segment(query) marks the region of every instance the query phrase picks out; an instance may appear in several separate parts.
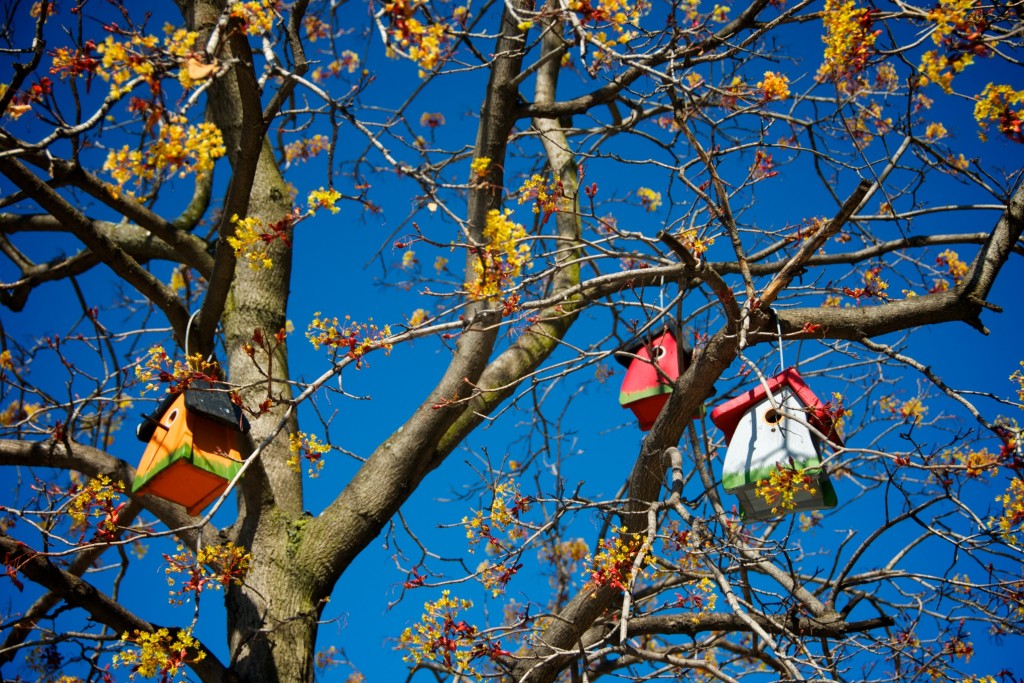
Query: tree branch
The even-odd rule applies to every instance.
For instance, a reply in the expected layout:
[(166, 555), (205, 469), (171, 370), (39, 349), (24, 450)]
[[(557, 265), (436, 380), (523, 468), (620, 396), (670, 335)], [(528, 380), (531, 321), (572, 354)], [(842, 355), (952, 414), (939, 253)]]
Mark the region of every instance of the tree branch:
[[(89, 270), (103, 261), (91, 250), (84, 249), (69, 257), (42, 264), (36, 264), (23, 257), (12, 254), (8, 248), (13, 249), (4, 235), (22, 232), (62, 232), (66, 229), (56, 218), (47, 214), (20, 214), (0, 213), (0, 242), (5, 243), (0, 249), (16, 264), (21, 272), (20, 280), (8, 283), (0, 283), (0, 302), (13, 311), (21, 311), (31, 291), (40, 284), (78, 275)], [(132, 224), (118, 224), (105, 221), (91, 220), (91, 225), (97, 233), (106, 237), (141, 265), (151, 260), (165, 260), (180, 264), (180, 253), (142, 228)]]
[[(379, 446), (334, 502), (310, 525), (297, 559), (317, 577), (325, 595), (350, 562), (371, 542), (428, 473), (439, 465), (444, 457), (437, 450), (439, 444), (466, 408), (462, 402), (469, 396), (485, 368), (497, 335), (498, 310), (487, 310), (491, 302), (479, 301), (467, 306), (465, 315), (468, 325), (457, 343), (454, 355), (442, 378), (426, 400), (400, 428)], [(510, 84), (521, 70), (525, 32), (507, 5), (504, 10), (486, 95), (482, 108), (474, 156), (491, 158), (487, 178), (471, 192), (467, 211), (472, 240), (482, 242), (488, 212), (501, 204), (501, 193), (492, 188), (503, 188), (504, 168), (509, 135), (516, 120), (517, 92)], [(467, 277), (473, 277), (473, 255), (469, 256), (466, 267)]]
[[(50, 591), (38, 598), (11, 627), (6, 638), (0, 646), (0, 666), (13, 660), (19, 647), (36, 626), (38, 620), (44, 617), (47, 612), (63, 600), (63, 596), (56, 592)], [(111, 547), (103, 545), (95, 545), (77, 554), (66, 571), (70, 575), (80, 577)], [(124, 527), (131, 524), (143, 507), (136, 501), (130, 501), (118, 514), (115, 523), (119, 536)]]
[[(479, 391), (470, 401), (458, 420), (439, 443), (435, 456), (439, 461), (445, 457), (499, 405), (513, 393), (523, 378), (538, 368), (557, 346), (577, 317), (578, 301), (568, 298), (562, 302), (541, 310), (537, 321), (529, 326), (510, 347), (489, 364), (477, 383)], [(579, 205), (579, 171), (564, 130), (557, 120), (540, 118), (532, 122), (538, 132), (553, 174), (561, 183), (564, 194), (554, 218), (558, 236), (555, 270), (551, 285), (553, 298), (580, 283), (580, 269), (578, 258), (581, 251)], [(561, 68), (559, 59), (546, 57), (563, 52), (563, 41), (552, 19), (543, 22), (541, 66), (537, 69), (535, 99), (540, 102), (553, 101)], [(554, 3), (548, 2), (553, 17), (556, 13)]]
[(98, 232), (90, 221), (49, 186), (25, 168), (20, 161), (12, 158), (0, 158), (0, 171), (56, 219), (64, 224), (79, 239), (105, 262), (116, 274), (134, 287), (162, 310), (175, 331), (179, 343), (183, 343), (188, 313), (174, 292), (141, 266), (124, 251), (104, 235)]
[(705, 40), (693, 43), (678, 51), (659, 51), (654, 55), (638, 62), (613, 79), (607, 84), (589, 93), (564, 101), (538, 102), (522, 105), (516, 115), (521, 118), (547, 118), (552, 119), (584, 113), (596, 106), (613, 102), (624, 89), (643, 76), (649, 75), (652, 69), (671, 60), (684, 65), (691, 59), (710, 52), (728, 43), (729, 39), (754, 25), (758, 14), (770, 4), (770, 0), (754, 0), (735, 18)]
[[(224, 200), (220, 221), (217, 227), (218, 238), (213, 269), (208, 279), (209, 285), (198, 319), (195, 333), (198, 348), (203, 355), (212, 351), (214, 333), (220, 321), (234, 277), (236, 259), (234, 251), (227, 240), (236, 234), (232, 216), (246, 217), (249, 213), (250, 199), (261, 157), (272, 154), (265, 144), (266, 126), (261, 112), (259, 86), (255, 74), (251, 49), (244, 34), (234, 31), (229, 41), (234, 56), (238, 61), (232, 70), (233, 78), (225, 79), (237, 89), (237, 101), (231, 101), (230, 107), (240, 106), (241, 114), (237, 129), (227, 137), (233, 147), (228, 153), (233, 172)], [(277, 172), (276, 165), (271, 161), (266, 162)], [(225, 97), (211, 98), (222, 103)], [(226, 128), (226, 121), (218, 121)]]
[[(126, 492), (130, 492), (136, 470), (127, 463), (93, 447), (69, 441), (65, 444), (52, 439), (42, 442), (0, 439), (0, 466), (43, 467), (76, 471), (93, 478), (104, 475), (113, 481), (122, 483)], [(158, 518), (170, 529), (176, 530), (176, 535), (193, 548), (198, 538), (196, 531), (190, 528), (193, 521), (181, 506), (169, 502), (155, 496), (126, 494)]]
[[(154, 632), (158, 627), (140, 618), (87, 582), (69, 572), (59, 569), (48, 559), (32, 550), (26, 545), (0, 531), (0, 551), (4, 557), (4, 563), (38, 584), (59, 595), (67, 602), (88, 612), (93, 619), (109, 627), (117, 633), (129, 633), (133, 631)], [(205, 683), (220, 683), (228, 680), (228, 671), (211, 650), (200, 644), (198, 650), (206, 655), (200, 660), (187, 663)], [(172, 635), (181, 629), (171, 628)]]
[[(172, 260), (186, 264), (195, 269), (204, 277), (209, 277), (212, 270), (213, 259), (207, 252), (206, 242), (164, 218), (133, 198), (116, 192), (114, 187), (72, 161), (56, 158), (44, 151), (30, 151), (23, 155), (24, 160), (52, 175), (56, 181), (77, 187), (146, 230), (176, 251), (177, 257)], [(202, 190), (204, 183), (212, 183), (212, 174), (208, 174), (209, 180), (197, 179), (197, 190), (188, 210), (195, 211), (196, 199), (202, 200)], [(206, 204), (200, 203), (204, 210), (209, 198), (207, 186)]]

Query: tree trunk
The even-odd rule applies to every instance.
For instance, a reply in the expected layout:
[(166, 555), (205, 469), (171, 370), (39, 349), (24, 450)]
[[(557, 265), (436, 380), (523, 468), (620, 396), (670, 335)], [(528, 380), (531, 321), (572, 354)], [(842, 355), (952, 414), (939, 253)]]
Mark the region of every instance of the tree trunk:
[[(220, 320), (224, 336), (227, 378), (238, 390), (250, 411), (270, 397), (270, 412), (251, 419), (251, 448), (261, 447), (258, 462), (251, 464), (238, 488), (239, 521), (234, 530), (234, 541), (256, 555), (243, 586), (230, 586), (226, 598), (230, 660), (226, 663), (240, 682), (310, 681), (313, 677), (313, 657), (320, 606), (312, 601), (316, 592), (308, 574), (297, 567), (294, 556), (304, 526), (301, 475), (288, 466), (288, 435), (298, 430), (295, 416), (287, 418), (284, 430), (277, 431), (291, 401), (286, 344), (278, 345), (270, 358), (258, 351), (253, 358), (242, 348), (259, 329), (268, 341), (285, 328), (292, 262), (291, 245), (278, 240), (266, 246), (274, 267), (254, 271), (243, 258), (236, 261), (232, 273), (221, 273), (230, 283)], [(239, 80), (252, 79), (252, 66), (243, 54), (232, 72), (208, 89), (208, 117), (221, 129), (235, 181), (245, 172), (243, 156), (258, 154), (252, 181), (245, 214), (259, 219), (266, 226), (290, 215), (293, 201), (264, 133), (258, 94), (240, 87)], [(223, 10), (223, 1), (207, 0), (190, 4), (188, 22), (203, 35), (208, 35)], [(236, 182), (229, 182), (225, 206), (239, 201), (232, 194)], [(210, 288), (218, 286), (215, 271)], [(257, 130), (262, 140), (252, 139)]]

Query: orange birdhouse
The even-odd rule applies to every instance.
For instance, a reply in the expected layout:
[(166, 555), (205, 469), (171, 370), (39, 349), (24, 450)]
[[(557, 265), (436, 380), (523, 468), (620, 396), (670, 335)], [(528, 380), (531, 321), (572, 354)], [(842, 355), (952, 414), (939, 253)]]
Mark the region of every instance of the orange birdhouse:
[(132, 489), (134, 493), (152, 494), (184, 506), (190, 515), (195, 516), (225, 491), (228, 483), (239, 471), (243, 462), (238, 449), (238, 435), (248, 430), (248, 423), (225, 391), (216, 389), (208, 383), (195, 382), (191, 387), (178, 394), (169, 394), (153, 416), (147, 416), (137, 430), (138, 439), (149, 442), (138, 467)]
[[(689, 366), (692, 351), (684, 346), (680, 351), (674, 334), (666, 327), (646, 339), (627, 345), (616, 352), (616, 359), (627, 368), (620, 392), (620, 404), (631, 409), (638, 419), (640, 429), (645, 432), (652, 427), (672, 391), (671, 383)], [(683, 363), (681, 369), (679, 363), (680, 355)]]

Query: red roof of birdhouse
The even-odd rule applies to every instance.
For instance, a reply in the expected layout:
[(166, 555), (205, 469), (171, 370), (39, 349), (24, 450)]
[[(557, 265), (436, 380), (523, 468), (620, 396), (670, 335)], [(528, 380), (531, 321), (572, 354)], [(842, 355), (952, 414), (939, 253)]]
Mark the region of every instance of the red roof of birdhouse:
[[(826, 435), (830, 441), (841, 446), (843, 441), (835, 429), (835, 414), (829, 410), (830, 406), (821, 402), (805, 383), (796, 369), (789, 368), (774, 377), (767, 380), (767, 389), (774, 394), (783, 387), (788, 387), (807, 408), (807, 422)], [(767, 398), (766, 384), (758, 383), (753, 389), (715, 408), (711, 413), (711, 417), (716, 426), (724, 432), (727, 442), (730, 441), (743, 415), (756, 405)]]
[[(628, 367), (620, 392), (620, 403), (625, 406), (650, 396), (671, 393), (671, 382), (680, 376), (680, 371), (677, 344), (674, 334), (670, 330), (665, 329), (652, 338), (636, 342), (632, 346), (616, 351), (616, 358)], [(688, 359), (684, 346), (683, 371), (688, 366)]]

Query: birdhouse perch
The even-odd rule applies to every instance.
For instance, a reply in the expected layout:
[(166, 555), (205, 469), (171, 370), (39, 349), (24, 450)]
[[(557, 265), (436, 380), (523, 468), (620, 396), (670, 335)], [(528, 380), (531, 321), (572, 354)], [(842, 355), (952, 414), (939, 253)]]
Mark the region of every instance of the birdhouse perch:
[(238, 407), (232, 403), (226, 390), (218, 390), (209, 383), (197, 383), (178, 394), (168, 394), (154, 415), (146, 417), (137, 430), (138, 439), (148, 442), (140, 463), (132, 488), (132, 492), (152, 494), (184, 506), (190, 515), (195, 516), (224, 492), (228, 483), (239, 471), (243, 462), (238, 449), (238, 435), (248, 430), (248, 424)]
[[(723, 489), (738, 496), (742, 514), (746, 519), (764, 520), (783, 514), (807, 510), (834, 508), (837, 503), (836, 495), (820, 456), (822, 440), (815, 431), (827, 436), (829, 441), (841, 446), (842, 442), (836, 431), (833, 417), (822, 409), (822, 405), (795, 369), (788, 369), (764, 383), (716, 408), (711, 413), (712, 420), (725, 434), (728, 447), (722, 473)], [(755, 493), (757, 484), (768, 479), (780, 468), (792, 470), (812, 479), (809, 487), (797, 487), (793, 494), (792, 507), (774, 505)], [(775, 401), (769, 400), (768, 390)]]

